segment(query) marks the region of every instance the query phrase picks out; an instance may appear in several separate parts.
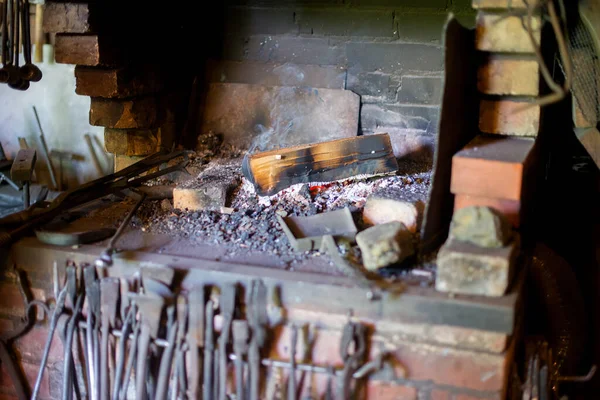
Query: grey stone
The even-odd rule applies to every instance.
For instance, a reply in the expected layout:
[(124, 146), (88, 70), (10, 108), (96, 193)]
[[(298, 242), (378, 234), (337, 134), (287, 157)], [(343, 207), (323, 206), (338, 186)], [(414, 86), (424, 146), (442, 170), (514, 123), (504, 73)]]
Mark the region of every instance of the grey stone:
[(363, 131), (367, 131), (379, 133), (389, 132), (400, 129), (420, 134), (433, 134), (437, 132), (439, 115), (439, 107), (429, 106), (377, 105), (379, 104), (366, 104), (361, 107), (361, 127)]
[(442, 77), (410, 76), (402, 76), (400, 88), (397, 92), (396, 100), (400, 103), (407, 103), (433, 105), (440, 105), (442, 98)]
[(443, 70), (443, 53), (441, 48), (437, 46), (414, 43), (387, 43), (365, 42), (351, 42), (346, 45), (346, 53), (347, 61), (349, 66), (359, 66), (365, 70), (399, 73), (400, 72), (414, 71), (435, 72)]
[(393, 21), (393, 10), (387, 10), (328, 9), (317, 8), (308, 8), (304, 9), (300, 9), (296, 16), (301, 34), (311, 34), (323, 36), (349, 36), (372, 37), (395, 37), (396, 33)]
[(462, 242), (450, 239), (441, 248), (437, 257), (437, 263), (436, 290), (446, 292), (474, 295), (481, 295), (495, 297), (504, 295), (509, 287), (514, 273), (515, 260), (518, 253), (518, 239), (506, 246), (498, 248), (483, 248), (466, 242)]
[(298, 26), (295, 20), (293, 9), (277, 8), (234, 7), (230, 7), (227, 12), (225, 32), (229, 34), (234, 33), (244, 36), (258, 34), (293, 34), (298, 33)]
[(505, 246), (509, 241), (511, 237), (511, 230), (510, 225), (506, 218), (500, 213), (492, 208), (481, 206), (472, 206), (459, 209), (454, 212), (450, 228), (449, 238), (456, 240), (471, 243), (478, 246), (488, 248), (499, 248)]
[(373, 271), (394, 264), (400, 263), (408, 257), (414, 254), (413, 235), (404, 224), (396, 221), (374, 226), (359, 233), (356, 237), (356, 241), (362, 251), (363, 264), (366, 269)]

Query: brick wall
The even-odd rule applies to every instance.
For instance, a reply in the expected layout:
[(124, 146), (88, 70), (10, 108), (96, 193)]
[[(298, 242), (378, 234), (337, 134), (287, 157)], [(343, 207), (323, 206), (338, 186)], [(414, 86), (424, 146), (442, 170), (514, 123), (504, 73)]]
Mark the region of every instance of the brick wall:
[[(395, 149), (397, 157), (431, 157), (435, 135), (437, 129), (442, 87), (443, 59), (442, 46), (442, 31), (449, 12), (453, 12), (465, 23), (472, 23), (474, 16), (467, 0), (361, 0), (350, 2), (331, 0), (304, 0), (299, 2), (267, 0), (231, 0), (225, 11), (223, 45), (212, 55), (223, 63), (234, 61), (243, 65), (252, 65), (257, 63), (331, 66), (343, 71), (343, 87), (362, 96), (360, 131), (364, 134), (388, 131), (396, 143)], [(227, 74), (213, 74), (211, 79), (228, 82)]]

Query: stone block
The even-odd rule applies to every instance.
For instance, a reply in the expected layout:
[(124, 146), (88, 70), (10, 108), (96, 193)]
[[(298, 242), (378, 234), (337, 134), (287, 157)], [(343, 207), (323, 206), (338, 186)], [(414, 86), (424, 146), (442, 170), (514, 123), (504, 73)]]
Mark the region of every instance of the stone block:
[(509, 95), (538, 96), (539, 92), (539, 64), (534, 60), (519, 60), (508, 58), (493, 57), (488, 59), (479, 67), (478, 74), (478, 89), (481, 93), (493, 95)]
[(376, 270), (393, 264), (400, 263), (408, 257), (414, 254), (413, 234), (402, 223), (395, 221), (373, 226), (357, 234), (356, 240), (361, 250), (364, 267), (369, 270)]
[(424, 209), (424, 201), (415, 199), (411, 201), (405, 198), (403, 199), (402, 191), (395, 192), (393, 191), (381, 191), (371, 195), (367, 200), (363, 212), (363, 221), (369, 225), (377, 225), (395, 221), (399, 222), (405, 225), (410, 232), (416, 233), (419, 227)]
[(479, 135), (460, 151), (453, 156), (452, 163), (451, 192), (455, 194), (464, 194), (510, 200), (521, 201), (523, 194), (527, 189), (524, 184), (526, 176), (530, 174), (535, 164), (535, 143), (534, 139), (502, 136)]
[(151, 128), (155, 126), (157, 122), (158, 116), (157, 97), (153, 96), (140, 97), (125, 99), (109, 99), (96, 97), (91, 99), (90, 112), (89, 114), (90, 124), (96, 126), (103, 126), (107, 128), (128, 129), (134, 129)]
[(143, 156), (131, 156), (119, 155), (115, 155), (114, 158), (114, 171), (117, 172), (143, 159), (145, 157)]
[(95, 29), (94, 18), (95, 12), (93, 3), (55, 2), (47, 2), (44, 9), (43, 28), (44, 32), (49, 33), (91, 33)]
[(430, 105), (438, 105), (441, 103), (443, 90), (442, 78), (438, 76), (418, 76), (402, 76), (400, 88), (397, 90), (396, 99), (399, 103), (406, 103)]
[(106, 151), (115, 154), (129, 156), (146, 156), (156, 152), (159, 146), (160, 129), (118, 129), (106, 128), (104, 131), (104, 142)]
[(392, 10), (361, 10), (349, 8), (326, 9), (322, 8), (300, 8), (296, 15), (296, 19), (299, 27), (300, 34), (311, 34), (321, 36), (336, 36), (377, 37), (385, 37), (392, 38), (397, 35), (397, 31), (394, 26), (394, 14)]
[(518, 240), (513, 241), (509, 245), (499, 248), (483, 248), (470, 243), (453, 240), (448, 240), (439, 251), (437, 258), (437, 274), (435, 287), (437, 291), (473, 295), (479, 295), (493, 297), (503, 296), (509, 287), (514, 273), (515, 262), (519, 251)]
[(443, 56), (441, 47), (416, 43), (388, 43), (366, 42), (351, 42), (346, 44), (346, 55), (348, 66), (356, 66), (366, 70), (397, 73), (401, 71), (438, 72), (443, 71)]
[(471, 206), (458, 209), (453, 214), (450, 227), (449, 238), (455, 240), (471, 243), (481, 247), (492, 248), (498, 248), (506, 246), (512, 235), (511, 229), (506, 219), (501, 213), (491, 208), (483, 206)]
[(227, 197), (227, 187), (224, 185), (202, 185), (201, 187), (193, 188), (175, 188), (173, 191), (173, 204), (175, 208), (183, 210), (192, 210), (196, 211), (201, 210), (209, 210), (218, 211), (225, 205)]
[[(481, 51), (494, 52), (521, 53), (533, 53), (534, 49), (522, 19), (520, 16), (508, 16), (500, 14), (495, 14), (479, 12), (477, 16), (476, 27), (476, 49)], [(539, 16), (532, 17), (532, 31), (537, 44), (540, 44), (541, 30), (541, 20)]]
[(489, 133), (516, 136), (523, 136), (536, 137), (539, 131), (541, 106), (525, 102), (508, 100), (481, 100), (480, 107), (479, 124), (479, 128), (482, 132)]
[(514, 228), (519, 228), (521, 221), (520, 210), (521, 212), (521, 202), (517, 200), (511, 200), (496, 198), (481, 196), (477, 196), (465, 194), (455, 194), (454, 209), (455, 212), (462, 208), (474, 206), (484, 206), (492, 208), (503, 214)]

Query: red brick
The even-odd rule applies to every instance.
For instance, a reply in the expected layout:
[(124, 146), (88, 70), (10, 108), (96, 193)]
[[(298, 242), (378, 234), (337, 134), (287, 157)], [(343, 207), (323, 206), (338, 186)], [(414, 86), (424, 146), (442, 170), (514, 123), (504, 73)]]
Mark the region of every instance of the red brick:
[(367, 386), (367, 399), (388, 400), (416, 400), (418, 395), (417, 393), (417, 389), (413, 387), (409, 387), (396, 384), (392, 384), (380, 381), (370, 381)]
[(55, 61), (58, 63), (89, 66), (112, 65), (118, 65), (123, 62), (119, 49), (101, 36), (94, 34), (57, 34), (55, 40)]
[(534, 60), (517, 60), (510, 58), (506, 59), (504, 58), (494, 57), (488, 59), (479, 67), (478, 74), (478, 90), (482, 93), (493, 95), (522, 95), (537, 96), (539, 93), (539, 64)]
[[(17, 283), (5, 282), (0, 283), (0, 293), (2, 293), (0, 300), (0, 313), (11, 316), (22, 317), (25, 315), (25, 304)], [(40, 289), (31, 289), (32, 294), (34, 299), (44, 301), (46, 301), (45, 292)], [(43, 317), (42, 310), (38, 308), (37, 311), (37, 316), (39, 320)]]
[(515, 136), (536, 137), (539, 131), (541, 107), (527, 102), (506, 100), (481, 100), (480, 106), (479, 125), (479, 129), (483, 132), (493, 134), (498, 134)]
[(92, 9), (94, 4), (78, 3), (69, 3), (47, 2), (44, 9), (43, 30), (48, 33), (90, 33), (93, 29), (93, 23), (92, 18), (94, 13)]
[[(520, 16), (507, 16), (503, 15), (479, 12), (477, 17), (476, 28), (476, 49), (481, 51), (498, 52), (523, 53), (533, 53), (534, 49)], [(541, 34), (541, 21), (539, 16), (532, 17), (532, 29), (537, 43), (539, 43)]]
[(501, 397), (499, 393), (497, 394), (489, 394), (478, 396), (480, 395), (464, 394), (455, 394), (454, 399), (452, 400), (500, 400)]
[(163, 89), (166, 82), (165, 76), (155, 68), (150, 66), (143, 66), (124, 68), (101, 68), (82, 66), (76, 66), (75, 70), (76, 86), (76, 93), (80, 95), (94, 97), (117, 98), (131, 97), (144, 94), (155, 93)]
[(451, 192), (455, 194), (465, 194), (518, 201), (522, 200), (524, 176), (529, 172), (531, 166), (534, 162), (534, 148), (535, 143), (534, 139), (479, 135), (453, 157), (452, 164)]
[[(2, 365), (1, 368), (0, 381), (0, 385), (2, 393), (0, 399), (9, 399), (16, 394), (14, 387), (4, 365)], [(25, 376), (29, 383), (31, 388), (34, 386), (39, 369), (38, 364), (34, 364), (21, 361), (20, 364)], [(50, 369), (47, 367), (42, 379), (38, 399), (42, 400), (45, 399), (52, 399), (57, 397), (51, 396), (50, 389)]]
[[(15, 341), (13, 346), (22, 358), (33, 361), (37, 361), (40, 360), (48, 335), (48, 330), (46, 326), (36, 325), (24, 336)], [(59, 331), (55, 330), (48, 358), (49, 365), (56, 362), (62, 362), (63, 358), (63, 347), (59, 337), (58, 338)]]
[(452, 400), (451, 395), (452, 394), (447, 391), (439, 389), (433, 389), (430, 394), (429, 400)]
[(482, 9), (487, 8), (491, 9), (506, 8), (517, 9), (515, 8), (525, 9), (527, 8), (527, 4), (534, 5), (538, 2), (535, 0), (528, 0), (527, 3), (523, 0), (472, 0), (472, 7), (476, 9)]

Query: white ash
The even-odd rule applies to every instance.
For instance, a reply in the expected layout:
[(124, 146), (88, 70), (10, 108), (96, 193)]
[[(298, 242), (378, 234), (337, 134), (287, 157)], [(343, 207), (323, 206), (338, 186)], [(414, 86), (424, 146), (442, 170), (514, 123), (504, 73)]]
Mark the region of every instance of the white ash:
[[(307, 216), (347, 207), (352, 211), (361, 229), (360, 213), (368, 196), (374, 192), (394, 188), (426, 200), (432, 174), (422, 166), (412, 166), (410, 171), (391, 176), (369, 177), (356, 177), (337, 182), (300, 184), (289, 187), (272, 196), (258, 196), (252, 184), (243, 177), (240, 185), (234, 190), (227, 206), (233, 209), (232, 214), (223, 214), (213, 211), (190, 211), (171, 209), (159, 201), (146, 202), (141, 208), (136, 219), (144, 231), (168, 234), (187, 238), (204, 243), (212, 243), (235, 249), (246, 249), (260, 251), (281, 257), (284, 263), (305, 258), (306, 254), (294, 251), (291, 247), (275, 216)], [(184, 184), (190, 187), (201, 184), (204, 175), (210, 171), (210, 176), (230, 177), (240, 173), (238, 160), (212, 161), (209, 169), (205, 164), (204, 171), (196, 178)]]

